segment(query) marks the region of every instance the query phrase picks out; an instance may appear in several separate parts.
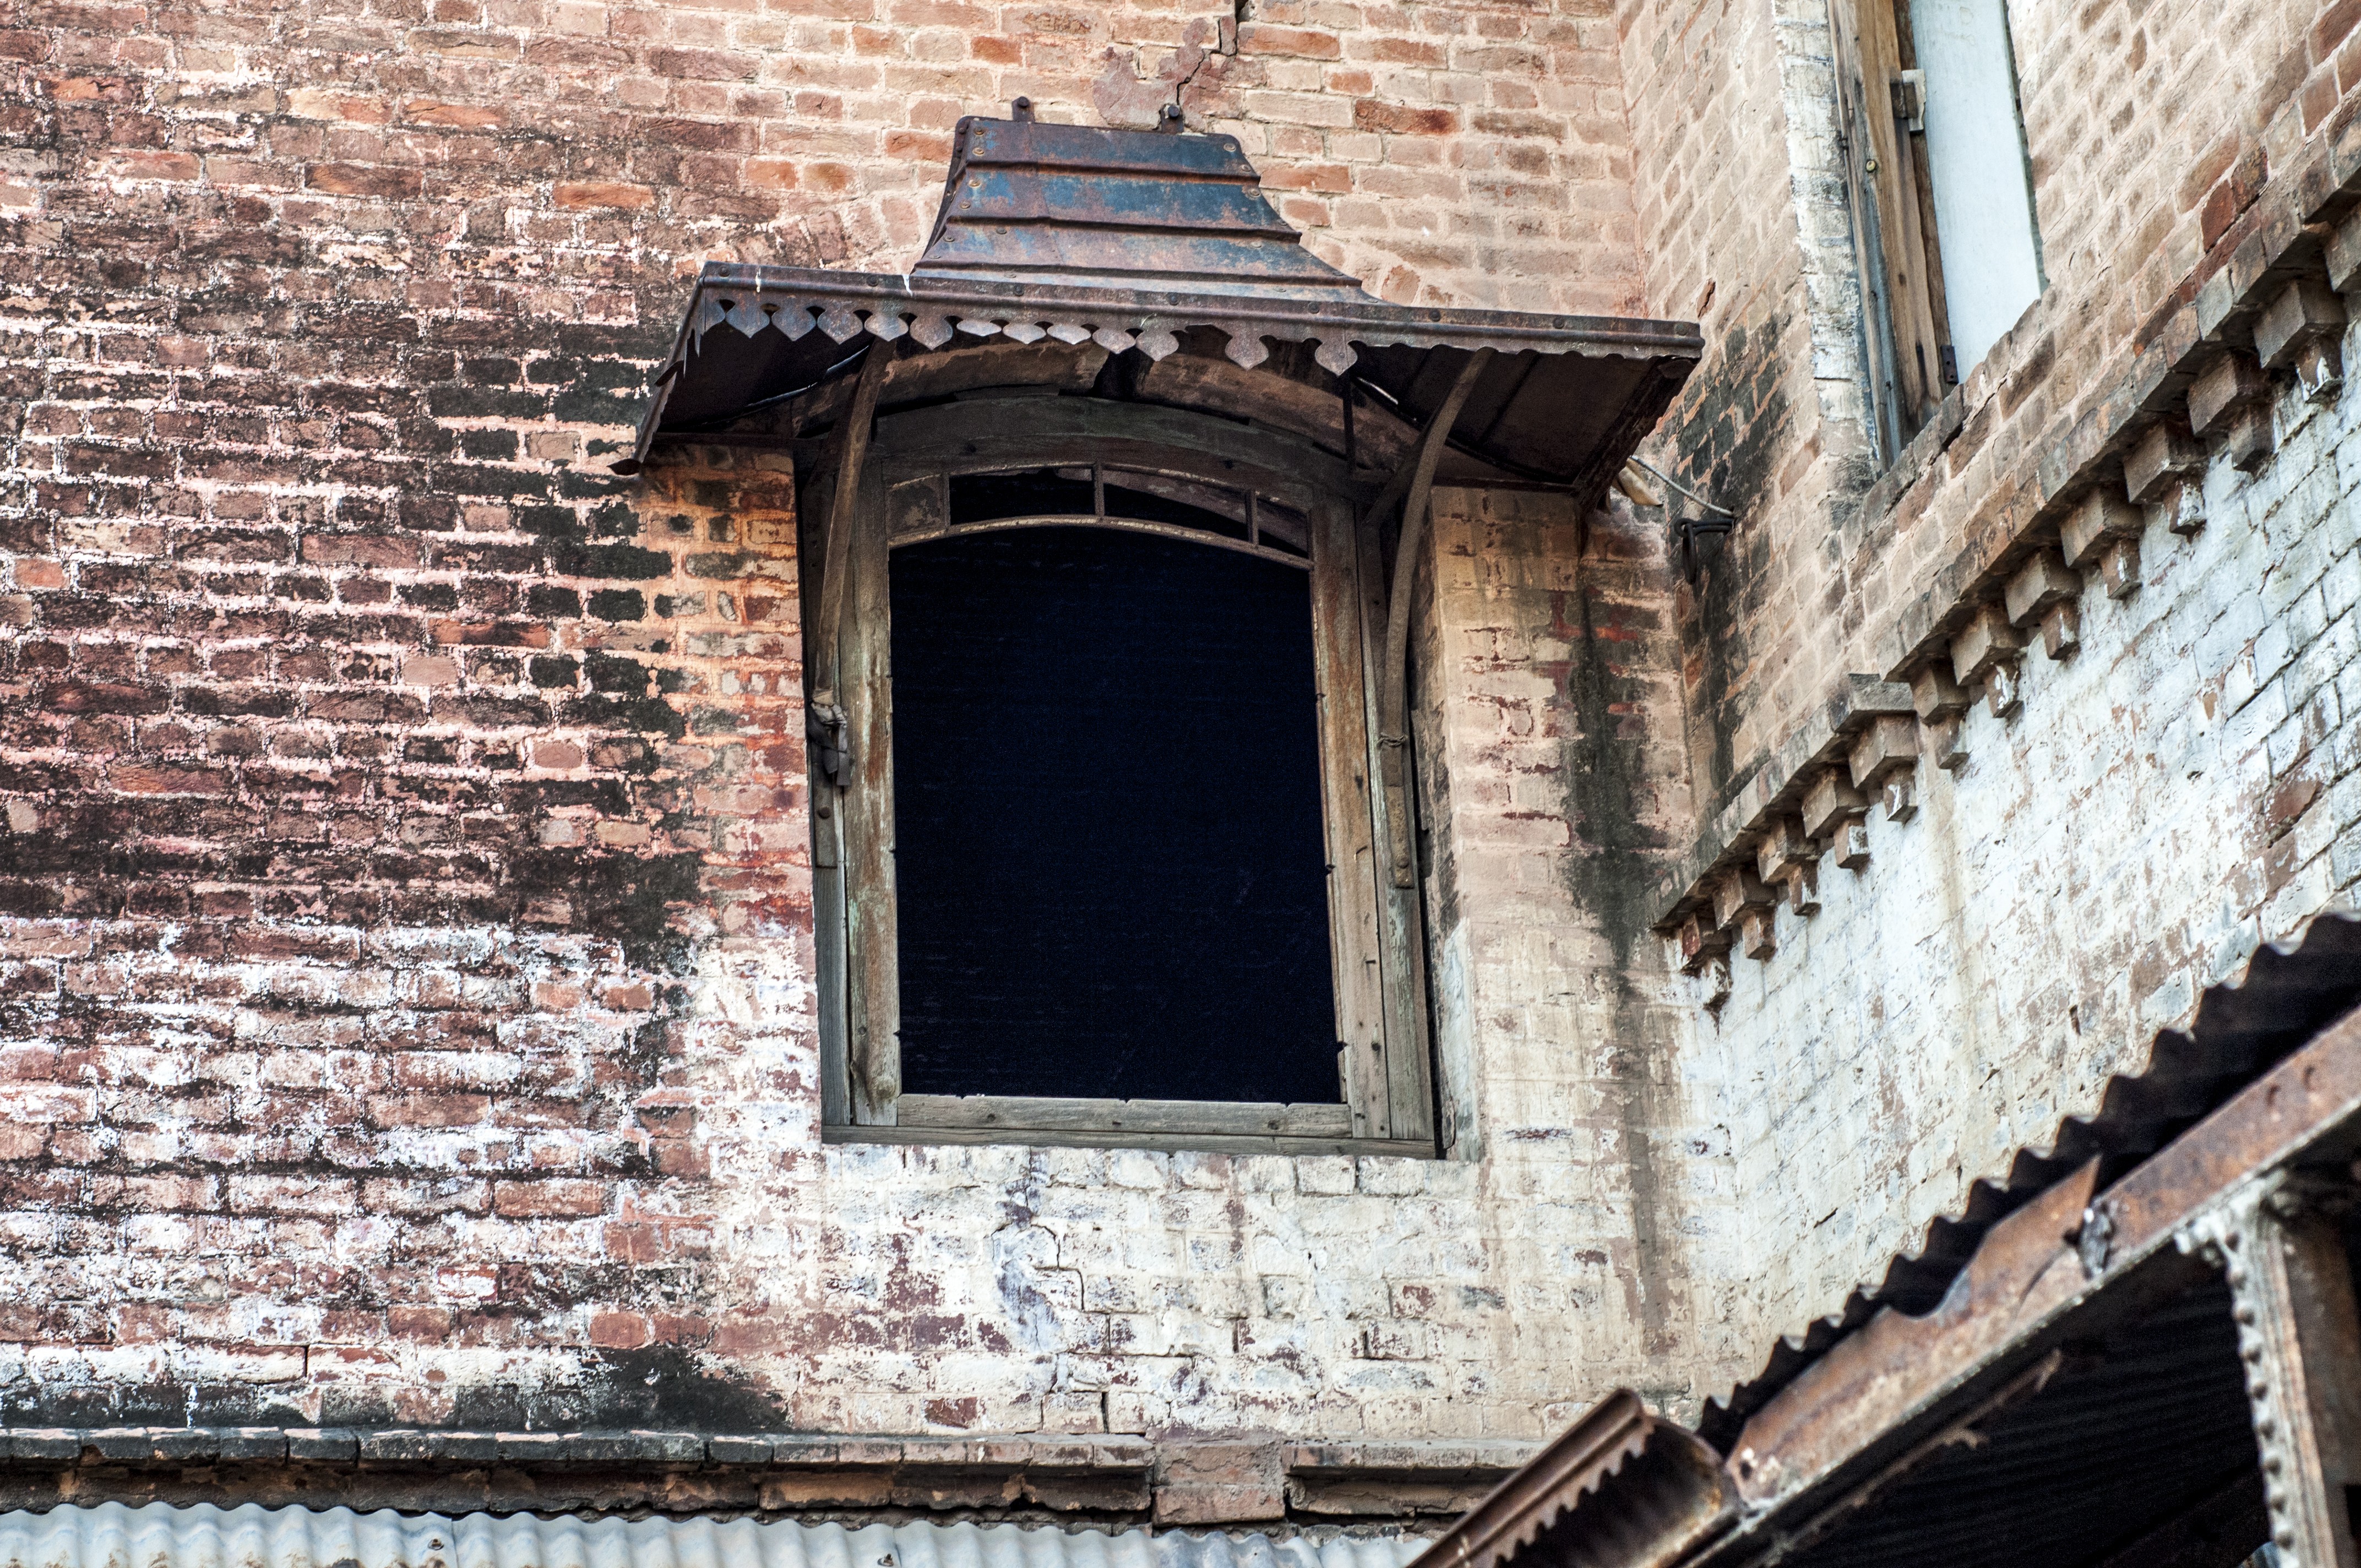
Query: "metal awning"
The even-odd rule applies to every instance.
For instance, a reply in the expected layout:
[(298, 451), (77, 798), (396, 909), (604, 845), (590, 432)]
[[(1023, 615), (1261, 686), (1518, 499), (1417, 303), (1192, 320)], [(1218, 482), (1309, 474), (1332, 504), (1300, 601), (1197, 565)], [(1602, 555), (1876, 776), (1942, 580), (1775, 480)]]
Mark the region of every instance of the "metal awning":
[(1266, 1534), (1078, 1530), (965, 1522), (855, 1525), (733, 1519), (468, 1514), (458, 1517), (350, 1509), (109, 1504), (0, 1514), (0, 1568), (1401, 1568), (1425, 1542), (1400, 1535), (1273, 1539)]
[(1495, 351), (1453, 425), (1443, 483), (1542, 486), (1593, 496), (1660, 415), (1703, 350), (1694, 323), (1395, 305), (1316, 257), (1268, 203), (1235, 138), (1046, 125), (1027, 118), (961, 120), (933, 238), (909, 276), (711, 262), (700, 275), (626, 471), (664, 440), (792, 440), (824, 424), (834, 410), (828, 394), (873, 345), (889, 345), (903, 361), (983, 350), (886, 390), (884, 404), (1015, 381), (1241, 413), (1259, 397), (1284, 424), (1340, 452), (1348, 447), (1342, 393), (1354, 387), (1364, 461), (1403, 447), (1440, 405), (1469, 354)]
[(2068, 1172), (1986, 1227), (1938, 1299), (1907, 1310), (1888, 1302), (1774, 1381), (1754, 1387), (1745, 1413), (1696, 1437), (1662, 1431), (1643, 1447), (1636, 1396), (1614, 1394), (1438, 1541), (1414, 1568), (1873, 1568), (1905, 1560), (1931, 1568), (2227, 1568), (2268, 1537), (2299, 1565), (2347, 1563), (2321, 1544), (2350, 1536), (2345, 1497), (2361, 1492), (2361, 1322), (2351, 1296), (2361, 1246), (2361, 923), (2332, 911), (2286, 947), (2264, 948), (2238, 981), (2208, 991), (2188, 1035), (2165, 1034), (2146, 1073), (2116, 1080)]

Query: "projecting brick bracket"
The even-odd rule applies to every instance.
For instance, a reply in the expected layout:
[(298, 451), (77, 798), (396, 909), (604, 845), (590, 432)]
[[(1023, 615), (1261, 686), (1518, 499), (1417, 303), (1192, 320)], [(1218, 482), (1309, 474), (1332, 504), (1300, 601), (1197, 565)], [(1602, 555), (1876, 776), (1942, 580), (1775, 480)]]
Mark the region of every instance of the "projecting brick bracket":
[[(1900, 825), (1916, 812), (1917, 754), (1948, 771), (1967, 765), (1967, 709), (1979, 699), (2001, 720), (2023, 710), (2026, 652), (2037, 641), (2050, 660), (2070, 659), (2082, 643), (2084, 610), (2102, 608), (2083, 588), (2095, 576), (2110, 601), (2139, 593), (2150, 523), (2186, 538), (2207, 525), (2206, 475), (2213, 462), (2251, 475), (2274, 455), (2274, 408), (2285, 392), (2323, 403), (2340, 392), (2349, 296), (2361, 290), (2361, 138), (2321, 139), (2282, 173), (2191, 275), (2173, 307), (2143, 334), (2159, 347), (2060, 416), (2052, 439), (2026, 443), (2011, 471), (1986, 483), (1992, 493), (2036, 496), (2011, 532), (1973, 536), (1898, 616), (1896, 658), (1887, 678), (1850, 674), (1827, 706), (1796, 728), (1752, 773), (1659, 888), (1655, 929), (1671, 940), (1681, 970), (1708, 979), (1708, 1007), (1726, 999), (1729, 955), (1773, 956), (1779, 902), (1802, 917), (1819, 908), (1818, 861), (1832, 848), (1840, 867), (1866, 868), (1872, 810)], [(1963, 388), (1954, 390), (1895, 465), (1862, 496), (1862, 519), (1874, 521), (1927, 488), (1923, 480), (1971, 420)]]
[[(1910, 688), (1866, 675), (1845, 676), (1809, 727), (1794, 737), (1716, 820), (1720, 833), (1697, 850), (1662, 889), (1665, 901), (1654, 927), (1673, 943), (1675, 964), (1686, 974), (1712, 977), (1731, 949), (1761, 961), (1776, 952), (1780, 903), (1795, 917), (1809, 917), (1820, 909), (1820, 861), (1828, 856), (1842, 869), (1859, 872), (1871, 863), (1869, 819), (1874, 810), (1898, 824), (1915, 817), (1918, 719)], [(1725, 983), (1712, 986), (1717, 995), (1727, 995)]]

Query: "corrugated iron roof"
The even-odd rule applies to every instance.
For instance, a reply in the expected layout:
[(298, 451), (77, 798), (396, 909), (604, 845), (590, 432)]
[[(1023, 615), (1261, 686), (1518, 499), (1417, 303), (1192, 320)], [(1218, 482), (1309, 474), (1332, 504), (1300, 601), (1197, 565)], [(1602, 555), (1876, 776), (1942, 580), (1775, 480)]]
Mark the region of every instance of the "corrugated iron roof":
[(1402, 1568), (1425, 1544), (1409, 1536), (1274, 1539), (1263, 1534), (1075, 1530), (977, 1523), (842, 1524), (652, 1518), (643, 1519), (422, 1514), (354, 1510), (109, 1504), (0, 1514), (0, 1568)]
[(1961, 1212), (1931, 1222), (1917, 1250), (1894, 1255), (1877, 1284), (1856, 1288), (1839, 1310), (1775, 1342), (1758, 1373), (1708, 1402), (1698, 1423), (1698, 1433), (1726, 1453), (1749, 1418), (1841, 1339), (1889, 1305), (1905, 1313), (1923, 1313), (1938, 1304), (1992, 1226), (2088, 1160), (2099, 1158), (2101, 1188), (2177, 1136), (2361, 1000), (2361, 913), (2332, 908), (2286, 942), (2263, 945), (2231, 979), (2204, 992), (2188, 1029), (2160, 1032), (2143, 1071), (2111, 1078), (2093, 1115), (2064, 1118), (2048, 1145), (2020, 1150), (2004, 1178), (1975, 1182)]
[(1739, 1503), (1718, 1456), (1686, 1431), (1650, 1414), (1636, 1393), (1619, 1389), (1610, 1394), (1425, 1549), (1414, 1568), (1500, 1568), (1532, 1555), (1558, 1568), (1663, 1568), (1729, 1525)]
[[(635, 471), (658, 439), (772, 438), (785, 410), (790, 436), (834, 416), (827, 394), (868, 352), (1032, 347), (1068, 355), (1226, 359), (1279, 393), (1287, 380), (1318, 389), (1337, 413), (1314, 439), (1344, 451), (1341, 394), (1349, 381), (1368, 418), (1402, 420), (1414, 430), (1433, 415), (1470, 353), (1495, 351), (1450, 431), (1444, 482), (1559, 487), (1590, 501), (1655, 422), (1704, 350), (1695, 323), (1393, 304), (1316, 257), (1260, 192), (1259, 176), (1233, 139), (970, 117), (962, 122), (932, 241), (908, 277), (716, 262), (704, 268), (623, 472)], [(972, 367), (972, 387), (1021, 374), (1009, 354)], [(761, 433), (735, 427), (761, 412)]]
[(2255, 1445), (2230, 1291), (2217, 1280), (2210, 1280), (2077, 1345), (2032, 1392), (1976, 1421), (1957, 1441), (1939, 1442), (1853, 1508), (1821, 1516), (1827, 1526), (1787, 1545), (1784, 1560), (1797, 1568), (2053, 1568), (2102, 1563), (2197, 1501), (2253, 1478), (2252, 1534), (2223, 1544), (2222, 1561), (2241, 1558), (2266, 1538)]

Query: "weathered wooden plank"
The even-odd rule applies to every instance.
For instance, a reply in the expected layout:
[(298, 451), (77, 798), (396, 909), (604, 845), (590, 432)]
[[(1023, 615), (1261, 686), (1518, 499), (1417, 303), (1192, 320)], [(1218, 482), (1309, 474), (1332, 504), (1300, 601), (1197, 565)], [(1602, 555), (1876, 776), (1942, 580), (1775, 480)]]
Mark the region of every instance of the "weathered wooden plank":
[[(815, 941), (815, 1008), (819, 1047), (822, 1124), (848, 1122), (851, 1104), (847, 1061), (845, 894), (842, 869), (841, 796), (807, 759), (807, 798), (811, 818)], [(804, 627), (809, 628), (818, 613), (817, 578), (812, 573), (800, 574), (799, 597)], [(797, 544), (800, 556), (808, 560), (818, 544), (818, 529), (808, 520), (826, 513), (807, 509)], [(810, 649), (807, 641), (806, 701), (813, 686), (838, 687), (837, 670), (817, 671), (809, 666)]]
[(1905, 60), (1902, 24), (1907, 5), (1876, 4), (1861, 10), (1861, 114), (1878, 162), (1873, 176), (1882, 219), (1883, 259), (1891, 285), (1898, 400), (1910, 434), (1927, 420), (1941, 395), (1939, 345), (1948, 334), (1936, 316), (1927, 232), (1932, 228), (1931, 210), (1921, 203), (1917, 168), (1922, 151), (1895, 112), (1894, 93)]
[(889, 543), (897, 544), (912, 539), (931, 536), (933, 532), (950, 525), (949, 499), (944, 477), (937, 472), (888, 484)]
[(1828, 0), (1845, 184), (1869, 316), (1870, 398), (1884, 461), (1893, 461), (1940, 396), (1938, 351), (1944, 330), (1935, 314), (1929, 237), (1920, 198), (1916, 148), (1894, 115), (1893, 84), (1902, 62), (1894, 6), (1857, 0)]
[(1094, 1130), (1336, 1138), (1352, 1136), (1350, 1112), (1344, 1104), (1318, 1104), (1003, 1096), (952, 1096), (904, 1094), (898, 1103), (897, 1125), (916, 1127), (1089, 1132)]
[[(850, 1120), (851, 1105), (848, 1055), (846, 895), (839, 839), (839, 817), (833, 811), (828, 818), (814, 822), (815, 991), (818, 1036), (822, 1121), (829, 1124)], [(818, 850), (824, 843), (830, 849), (827, 864), (819, 863)]]
[[(1340, 400), (1332, 389), (1272, 375), (1266, 369), (1247, 370), (1223, 358), (1184, 354), (1170, 356), (1142, 369), (1138, 383), (1139, 396), (1151, 400), (1253, 420), (1341, 449), (1343, 438)], [(1414, 442), (1417, 431), (1378, 397), (1366, 397), (1357, 408), (1356, 441), (1363, 466), (1383, 467)]]
[(1374, 762), (1367, 663), (1367, 632), (1363, 615), (1354, 521), (1345, 501), (1331, 497), (1315, 507), (1312, 581), (1315, 655), (1323, 781), (1323, 809), (1329, 871), (1329, 908), (1340, 1070), (1356, 1135), (1393, 1136), (1389, 1098), (1377, 825), (1371, 795)]
[(850, 532), (847, 632), (840, 654), (852, 756), (851, 783), (841, 797), (847, 940), (847, 1063), (852, 1120), (862, 1124), (891, 1124), (899, 1088), (897, 934), (894, 842), (890, 602), (885, 491), (879, 467), (873, 462), (863, 473)]
[(1476, 350), (1462, 366), (1422, 434), (1403, 505), (1402, 523), (1388, 587), (1385, 639), (1378, 670), (1379, 763), (1384, 802), (1389, 881), (1398, 888), (1411, 888), (1415, 882), (1414, 850), (1410, 834), (1410, 809), (1407, 795), (1410, 740), (1407, 720), (1407, 667), (1410, 602), (1418, 566), (1423, 558), (1433, 476), (1453, 425), (1493, 354), (1489, 347)]
[[(1379, 901), (1379, 979), (1385, 1019), (1387, 1084), (1391, 1135), (1402, 1138), (1433, 1136), (1433, 1056), (1427, 1035), (1426, 967), (1422, 922), (1422, 885), (1401, 886), (1393, 876), (1381, 874), (1375, 879)], [(1363, 657), (1371, 663), (1383, 655), (1378, 631), (1386, 623), (1388, 604), (1377, 515), (1365, 513), (1353, 526), (1352, 540), (1359, 560), (1358, 587)], [(1400, 796), (1382, 789), (1372, 795), (1375, 843), (1392, 842), (1392, 810), (1415, 811), (1416, 782), (1414, 747), (1400, 748), (1406, 778)], [(1364, 682), (1366, 723), (1376, 733), (1379, 694), (1373, 683)], [(1416, 824), (1407, 822), (1403, 832), (1411, 835)]]
[(976, 522), (913, 528), (895, 533), (891, 542), (895, 547), (981, 533), (1041, 527), (1088, 527), (1142, 533), (1241, 554), (1298, 569), (1308, 568), (1310, 563), (1301, 556), (1177, 524), (1116, 517), (1093, 517), (1084, 514), (1044, 514), (995, 519)]
[(1109, 355), (1106, 349), (1093, 342), (1070, 346), (1055, 340), (1020, 346), (997, 337), (965, 346), (948, 346), (903, 357), (894, 364), (886, 384), (895, 402), (944, 397), (988, 386), (1045, 386), (1078, 393), (1089, 391)]
[(1413, 1158), (1432, 1157), (1432, 1146), (1418, 1140), (1228, 1135), (1216, 1134), (931, 1127), (891, 1125), (847, 1125), (824, 1128), (823, 1142), (832, 1144), (869, 1143), (929, 1146), (1001, 1146), (1047, 1147), (1129, 1148), (1165, 1152), (1206, 1152), (1242, 1155), (1386, 1157)]

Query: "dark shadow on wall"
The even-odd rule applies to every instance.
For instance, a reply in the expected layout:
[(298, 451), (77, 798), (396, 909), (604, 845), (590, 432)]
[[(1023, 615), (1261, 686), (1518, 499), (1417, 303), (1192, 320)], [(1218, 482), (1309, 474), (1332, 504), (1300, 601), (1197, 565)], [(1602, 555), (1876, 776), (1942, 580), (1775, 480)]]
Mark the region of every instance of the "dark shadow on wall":
[[(1574, 839), (1566, 862), (1574, 905), (1592, 915), (1613, 956), (1606, 977), (1611, 991), (1610, 1042), (1567, 1042), (1570, 1048), (1589, 1048), (1605, 1070), (1599, 1090), (1617, 1121), (1631, 1208), (1631, 1255), (1619, 1270), (1646, 1355), (1662, 1355), (1677, 1348), (1668, 1282), (1680, 1275), (1672, 1199), (1655, 1149), (1676, 1107), (1663, 1088), (1670, 1080), (1667, 1043), (1649, 1038), (1651, 1002), (1639, 981), (1651, 905), (1669, 849), (1664, 833), (1649, 824), (1654, 793), (1647, 776), (1653, 694), (1666, 689), (1647, 678), (1651, 644), (1667, 660), (1675, 645), (1666, 632), (1670, 598), (1663, 584), (1643, 582), (1641, 569), (1585, 554), (1583, 583), (1555, 598), (1554, 632), (1570, 646), (1559, 698), (1566, 713), (1565, 806)], [(1612, 531), (1598, 527), (1592, 532), (1592, 551), (1612, 543)]]

